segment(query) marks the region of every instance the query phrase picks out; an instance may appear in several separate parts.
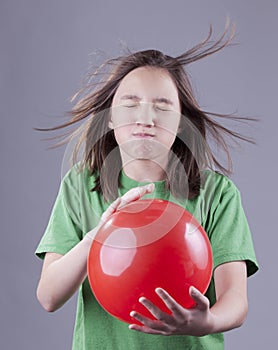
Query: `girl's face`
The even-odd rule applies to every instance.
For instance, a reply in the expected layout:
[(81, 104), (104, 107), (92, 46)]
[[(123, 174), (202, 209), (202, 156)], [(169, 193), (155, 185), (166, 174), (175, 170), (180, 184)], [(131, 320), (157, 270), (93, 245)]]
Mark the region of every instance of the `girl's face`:
[(109, 123), (109, 127), (114, 130), (114, 134), (122, 155), (126, 154), (133, 159), (150, 159), (154, 160), (166, 155), (169, 151), (175, 139), (180, 122), (180, 113), (181, 111), (177, 88), (169, 73), (165, 70), (151, 67), (141, 67), (135, 69), (126, 75), (121, 82), (113, 98), (111, 112), (111, 119)]

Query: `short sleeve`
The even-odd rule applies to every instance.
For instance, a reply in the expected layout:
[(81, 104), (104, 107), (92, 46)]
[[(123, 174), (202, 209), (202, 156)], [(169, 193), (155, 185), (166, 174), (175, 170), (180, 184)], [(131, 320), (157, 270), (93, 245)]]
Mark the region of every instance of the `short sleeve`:
[(217, 203), (213, 206), (210, 221), (207, 230), (210, 240), (213, 252), (214, 268), (224, 263), (235, 261), (246, 261), (247, 267), (247, 273), (249, 277), (258, 270), (258, 264), (256, 258), (251, 234), (244, 210), (242, 205), (240, 193), (234, 184), (229, 180), (225, 179), (226, 183), (217, 199)]
[(55, 252), (64, 255), (78, 243), (79, 243), (82, 237), (80, 221), (80, 215), (78, 205), (78, 189), (70, 182), (68, 177), (65, 177), (62, 181), (55, 203), (53, 207), (47, 227), (41, 240), (35, 252), (36, 255), (40, 258), (44, 258), (45, 252)]

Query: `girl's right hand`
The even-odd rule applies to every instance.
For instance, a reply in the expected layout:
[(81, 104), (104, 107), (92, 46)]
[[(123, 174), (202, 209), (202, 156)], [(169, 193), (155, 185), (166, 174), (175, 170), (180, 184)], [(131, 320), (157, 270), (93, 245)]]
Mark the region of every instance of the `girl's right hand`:
[(154, 191), (155, 186), (152, 182), (150, 184), (138, 187), (133, 188), (123, 195), (122, 197), (118, 197), (107, 209), (102, 215), (99, 224), (92, 230), (87, 233), (85, 237), (90, 238), (88, 239), (93, 240), (100, 227), (112, 214), (126, 205), (141, 198), (142, 197), (146, 194), (151, 193)]
[(87, 258), (91, 243), (100, 226), (107, 220), (109, 216), (127, 204), (132, 202), (140, 198), (146, 194), (151, 193), (154, 189), (154, 184), (150, 184), (145, 186), (134, 188), (129, 191), (121, 197), (114, 201), (103, 214), (98, 226), (86, 234), (80, 242), (64, 255), (52, 252), (46, 253), (41, 276), (37, 290), (37, 297), (41, 304), (47, 311), (51, 312), (56, 310), (62, 306), (76, 291), (84, 280), (87, 275)]

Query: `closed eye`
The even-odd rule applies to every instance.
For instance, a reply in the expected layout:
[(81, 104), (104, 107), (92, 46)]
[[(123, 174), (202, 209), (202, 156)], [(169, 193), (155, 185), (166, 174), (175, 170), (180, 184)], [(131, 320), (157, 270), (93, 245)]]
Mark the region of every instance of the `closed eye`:
[(155, 109), (161, 111), (166, 111), (164, 112), (169, 111), (171, 110), (165, 107), (159, 106), (155, 106)]
[(123, 107), (129, 108), (133, 108), (139, 106), (137, 104), (133, 104), (131, 105), (123, 105)]

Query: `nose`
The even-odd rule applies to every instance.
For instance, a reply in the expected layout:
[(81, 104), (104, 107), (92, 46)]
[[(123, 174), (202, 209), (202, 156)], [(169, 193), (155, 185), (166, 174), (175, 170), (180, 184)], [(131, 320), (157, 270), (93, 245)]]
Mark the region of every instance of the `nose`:
[(155, 114), (151, 105), (152, 104), (145, 104), (141, 106), (140, 110), (137, 115), (136, 120), (136, 125), (144, 126), (147, 127), (151, 127), (155, 125)]

